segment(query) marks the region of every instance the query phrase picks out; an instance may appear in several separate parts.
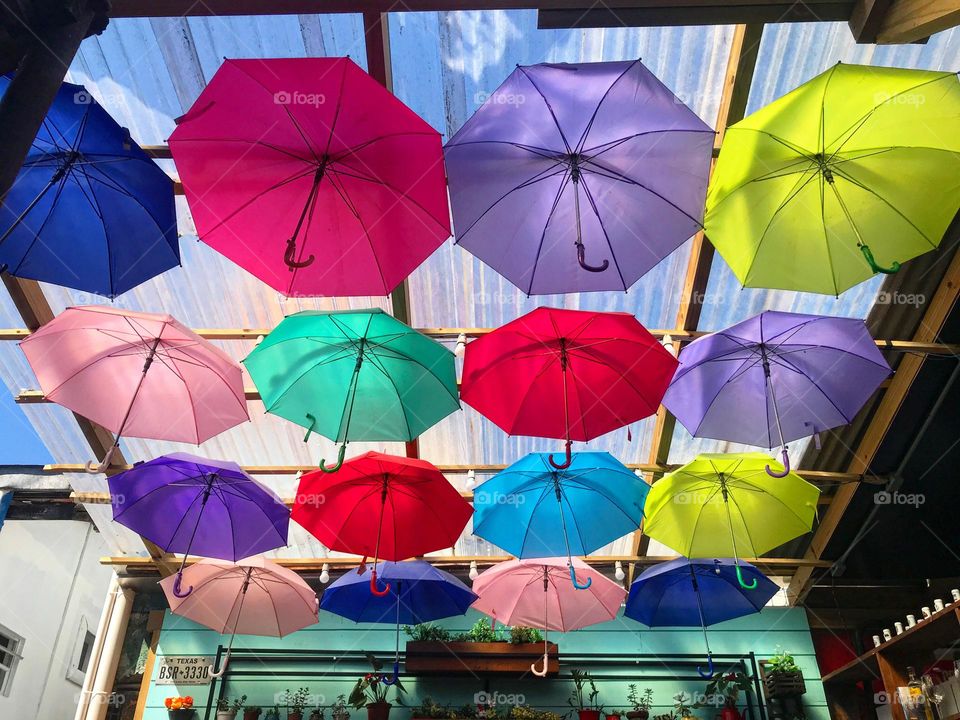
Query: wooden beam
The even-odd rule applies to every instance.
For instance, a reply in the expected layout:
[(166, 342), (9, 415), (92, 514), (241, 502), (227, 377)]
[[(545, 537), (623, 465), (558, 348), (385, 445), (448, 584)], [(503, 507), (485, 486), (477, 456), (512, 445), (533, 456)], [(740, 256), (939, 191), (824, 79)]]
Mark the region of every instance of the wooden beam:
[(658, 5), (637, 2), (633, 8), (608, 7), (606, 2), (591, 4), (582, 0), (578, 9), (543, 9), (538, 12), (538, 29), (649, 27), (720, 25), (743, 23), (777, 23), (843, 21), (850, 17), (854, 4), (853, 0), (841, 0), (811, 3), (790, 1), (764, 3), (734, 2), (704, 2), (696, 7), (678, 7), (674, 4), (662, 2)]
[(857, 43), (875, 43), (884, 18), (894, 0), (858, 0), (849, 19), (848, 23), (852, 34)]
[[(848, 473), (862, 475), (868, 473), (872, 462), (923, 364), (924, 356), (908, 354), (901, 361), (890, 387), (885, 393), (849, 464)], [(960, 250), (955, 255), (925, 313), (914, 338), (918, 343), (935, 342), (960, 294)], [(821, 559), (843, 515), (860, 486), (860, 482), (853, 482), (839, 487), (829, 508), (822, 518), (805, 555), (807, 559)], [(790, 582), (787, 592), (791, 603), (802, 602), (810, 588), (812, 569), (805, 567), (798, 570)]]
[(951, 28), (960, 24), (960, 0), (894, 0), (891, 6), (884, 16), (876, 38), (877, 44), (896, 44), (913, 43), (927, 38), (937, 33)]

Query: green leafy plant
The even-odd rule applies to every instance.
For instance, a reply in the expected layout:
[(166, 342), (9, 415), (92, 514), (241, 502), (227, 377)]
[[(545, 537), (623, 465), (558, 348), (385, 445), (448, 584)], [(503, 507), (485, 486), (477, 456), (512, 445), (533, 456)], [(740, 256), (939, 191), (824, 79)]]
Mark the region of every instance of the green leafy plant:
[(746, 692), (751, 688), (752, 678), (740, 671), (730, 673), (716, 673), (708, 682), (705, 689), (707, 703), (699, 703), (701, 707), (707, 704), (720, 705), (719, 699), (722, 699), (722, 704), (731, 707), (735, 706), (740, 692)]
[(305, 687), (300, 687), (295, 692), (291, 692), (288, 688), (284, 693), (284, 703), (288, 710), (288, 714), (293, 713), (302, 713), (309, 695), (309, 688)]
[(684, 718), (691, 717), (694, 706), (692, 697), (685, 692), (681, 691), (673, 696), (674, 704), (674, 716), (677, 718)]
[(553, 712), (535, 709), (525, 704), (521, 704), (512, 707), (508, 714), (508, 720), (560, 720), (560, 716)]
[(628, 684), (628, 690), (627, 699), (634, 711), (638, 712), (643, 711), (649, 712), (652, 706), (653, 692), (652, 688), (645, 688), (641, 694), (636, 684)]
[(411, 710), (411, 718), (428, 718), (433, 719), (450, 718), (456, 716), (448, 707), (439, 704), (430, 696), (425, 696), (419, 705), (415, 707)]
[(434, 623), (424, 623), (413, 626), (404, 626), (404, 632), (414, 641), (438, 641), (445, 642), (451, 640), (451, 633), (444, 628)]
[(599, 693), (593, 680), (587, 671), (573, 669), (571, 672), (574, 687), (567, 702), (574, 711), (589, 710), (601, 710), (603, 707), (598, 704), (597, 700)]
[(315, 709), (310, 712), (309, 720), (324, 720), (324, 711), (320, 707), (316, 707)]
[(347, 706), (346, 696), (343, 693), (337, 696), (336, 701), (330, 706), (331, 716), (334, 720), (348, 720), (350, 716)]
[(513, 644), (539, 643), (543, 641), (543, 637), (539, 630), (533, 628), (522, 626), (515, 626), (510, 629), (510, 642)]
[(778, 652), (773, 655), (766, 663), (765, 671), (767, 675), (790, 674), (801, 672), (795, 661), (793, 656), (786, 651), (778, 649)]
[(216, 709), (219, 711), (226, 711), (231, 710), (235, 712), (244, 708), (247, 697), (245, 694), (238, 698), (234, 698), (232, 703), (228, 697), (218, 698)]
[(471, 628), (466, 635), (467, 640), (473, 642), (483, 643), (502, 642), (501, 630), (492, 628), (490, 621), (483, 619), (479, 619)]
[(383, 682), (384, 676), (380, 672), (383, 666), (381, 662), (372, 655), (367, 654), (368, 661), (372, 664), (373, 672), (362, 676), (358, 679), (347, 700), (354, 708), (359, 709), (369, 704), (375, 704), (386, 703), (389, 690), (392, 686), (396, 691), (396, 697), (399, 701), (401, 693), (406, 691), (399, 679), (391, 686)]

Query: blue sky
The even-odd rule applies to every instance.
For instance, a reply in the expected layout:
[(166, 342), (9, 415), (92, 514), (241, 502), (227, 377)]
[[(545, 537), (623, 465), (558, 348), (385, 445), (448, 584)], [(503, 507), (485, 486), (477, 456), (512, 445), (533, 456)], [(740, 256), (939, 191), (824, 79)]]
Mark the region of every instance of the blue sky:
[(35, 431), (4, 385), (0, 382), (0, 465), (37, 465), (51, 463), (53, 459)]

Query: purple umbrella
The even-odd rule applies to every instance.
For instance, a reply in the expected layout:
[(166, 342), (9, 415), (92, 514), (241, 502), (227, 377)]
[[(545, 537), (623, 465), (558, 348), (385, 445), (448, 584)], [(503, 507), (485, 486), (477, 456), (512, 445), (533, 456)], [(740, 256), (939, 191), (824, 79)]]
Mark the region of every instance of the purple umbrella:
[(275, 493), (254, 480), (233, 462), (207, 459), (184, 453), (173, 453), (135, 466), (129, 470), (110, 477), (108, 481), (114, 520), (129, 528), (168, 552), (178, 552), (184, 555), (173, 588), (176, 597), (184, 597), (192, 591), (192, 587), (181, 593), (180, 585), (183, 568), (191, 551), (204, 556), (233, 561), (286, 545), (290, 511)]
[(768, 474), (781, 478), (791, 471), (786, 443), (850, 422), (891, 371), (862, 320), (768, 311), (726, 329), (697, 339), (681, 351), (679, 368), (662, 402), (692, 435), (771, 448), (781, 446), (785, 471), (777, 474), (767, 467)]
[(626, 289), (701, 228), (714, 132), (638, 61), (519, 66), (444, 147), (457, 242), (529, 295)]

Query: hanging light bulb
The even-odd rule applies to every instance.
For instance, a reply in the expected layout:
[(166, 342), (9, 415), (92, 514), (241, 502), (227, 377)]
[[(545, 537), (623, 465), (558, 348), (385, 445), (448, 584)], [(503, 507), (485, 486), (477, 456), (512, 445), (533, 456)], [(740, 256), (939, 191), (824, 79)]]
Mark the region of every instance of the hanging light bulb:
[(675, 355), (675, 348), (673, 342), (672, 336), (666, 333), (661, 340), (662, 346), (672, 354)]
[(476, 561), (471, 561), (469, 569), (469, 577), (471, 580), (475, 580), (479, 574), (477, 563)]
[(255, 344), (258, 345), (263, 341), (265, 336), (261, 334), (262, 335), (258, 335), (256, 339)]
[(454, 354), (458, 357), (463, 357), (465, 353), (465, 347), (467, 339), (465, 333), (460, 333), (457, 338)]
[(621, 561), (615, 561), (615, 578), (619, 581), (623, 581), (625, 577), (625, 573), (623, 569)]
[(328, 583), (330, 579), (329, 572), (329, 566), (326, 562), (322, 566), (321, 573), (319, 577), (319, 581), (323, 584)]
[(467, 478), (466, 483), (468, 488), (474, 488), (475, 484), (476, 477), (474, 469), (470, 469), (467, 473)]
[(634, 474), (638, 477), (642, 479), (644, 477), (644, 473), (641, 469), (637, 468), (634, 472)]

